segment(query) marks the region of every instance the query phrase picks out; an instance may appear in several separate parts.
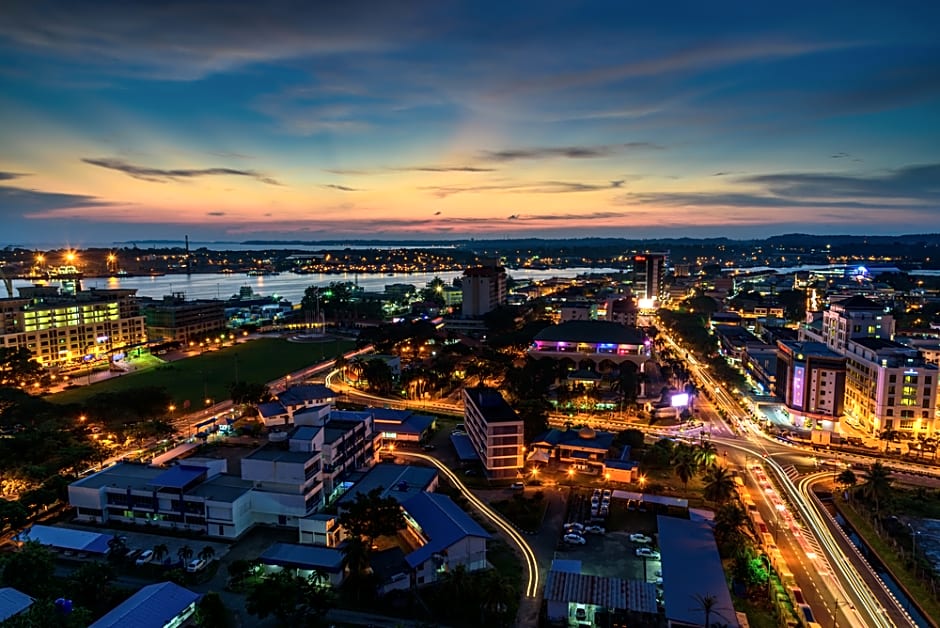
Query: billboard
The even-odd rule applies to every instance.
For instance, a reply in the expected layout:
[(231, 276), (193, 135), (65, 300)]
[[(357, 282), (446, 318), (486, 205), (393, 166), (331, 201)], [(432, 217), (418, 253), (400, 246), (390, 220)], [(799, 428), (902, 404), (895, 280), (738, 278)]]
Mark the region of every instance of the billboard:
[(689, 393), (678, 393), (672, 395), (670, 399), (670, 403), (671, 407), (684, 407), (688, 406), (689, 400)]
[(803, 406), (804, 392), (805, 370), (804, 366), (795, 365), (793, 369), (792, 393), (791, 406), (802, 410)]

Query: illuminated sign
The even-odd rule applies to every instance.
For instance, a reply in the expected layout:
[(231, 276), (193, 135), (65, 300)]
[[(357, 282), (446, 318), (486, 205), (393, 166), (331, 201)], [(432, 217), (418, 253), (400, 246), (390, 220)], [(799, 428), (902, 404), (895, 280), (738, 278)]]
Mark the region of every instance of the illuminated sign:
[(794, 366), (793, 372), (792, 391), (792, 398), (791, 405), (802, 410), (803, 406), (804, 387), (805, 371), (805, 367), (801, 366)]
[(684, 407), (688, 406), (689, 398), (689, 393), (679, 393), (671, 396), (670, 403), (671, 407)]
[(640, 298), (637, 303), (639, 308), (646, 310), (655, 309), (655, 300), (651, 298)]

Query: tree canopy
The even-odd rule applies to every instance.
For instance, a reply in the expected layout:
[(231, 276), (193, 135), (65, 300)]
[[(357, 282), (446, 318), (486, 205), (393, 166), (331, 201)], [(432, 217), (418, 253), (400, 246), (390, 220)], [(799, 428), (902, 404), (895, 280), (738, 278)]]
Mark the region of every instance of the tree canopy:
[(350, 536), (367, 539), (370, 543), (380, 536), (392, 535), (405, 526), (405, 521), (400, 504), (394, 497), (381, 497), (385, 487), (378, 487), (365, 494), (357, 493), (353, 502), (344, 506), (340, 514), (338, 521)]

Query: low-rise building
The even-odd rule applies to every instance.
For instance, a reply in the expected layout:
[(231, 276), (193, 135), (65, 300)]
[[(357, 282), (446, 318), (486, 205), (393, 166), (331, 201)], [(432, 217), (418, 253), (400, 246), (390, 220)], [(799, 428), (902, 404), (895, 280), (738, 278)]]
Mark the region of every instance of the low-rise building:
[(614, 434), (609, 432), (599, 432), (586, 426), (579, 429), (571, 429), (563, 430), (551, 429), (531, 442), (528, 457), (530, 461), (561, 465), (581, 473), (601, 475), (605, 474), (605, 462), (613, 444)]
[(529, 354), (536, 359), (548, 357), (557, 360), (571, 360), (571, 368), (575, 369), (587, 366), (599, 371), (607, 371), (626, 361), (635, 362), (642, 372), (645, 364), (650, 358), (650, 344), (642, 331), (634, 327), (628, 327), (609, 321), (572, 321), (545, 328), (535, 336), (533, 344), (529, 349)]
[(256, 407), (260, 418), (267, 427), (290, 425), (295, 423), (295, 413), (314, 408), (321, 408), (318, 412), (328, 414), (330, 406), (335, 402), (336, 393), (326, 386), (313, 384), (291, 386), (276, 396), (273, 401), (259, 404)]
[(26, 611), (32, 606), (34, 599), (28, 595), (12, 587), (4, 587), (0, 589), (0, 622), (3, 622)]
[(175, 628), (185, 625), (188, 619), (195, 613), (197, 603), (202, 596), (169, 581), (145, 586), (92, 624), (89, 628)]

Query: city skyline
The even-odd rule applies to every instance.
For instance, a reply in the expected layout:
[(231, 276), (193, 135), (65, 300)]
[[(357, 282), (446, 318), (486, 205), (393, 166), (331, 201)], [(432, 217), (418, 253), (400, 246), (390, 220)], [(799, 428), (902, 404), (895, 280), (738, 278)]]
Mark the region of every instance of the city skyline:
[(931, 3), (829, 5), (792, 4), (780, 15), (771, 7), (683, 5), (657, 7), (624, 5), (409, 3), (406, 9), (368, 1), (334, 6), (227, 4), (224, 14), (204, 3), (117, 4), (36, 2), (10, 5), (0, 26), (0, 113), (4, 138), (0, 166), (0, 207), (6, 244), (64, 241), (72, 245), (149, 238), (239, 241), (251, 239), (442, 239), (524, 237), (759, 237), (790, 232), (853, 234), (937, 231), (940, 194), (940, 50), (933, 30), (940, 13)]

